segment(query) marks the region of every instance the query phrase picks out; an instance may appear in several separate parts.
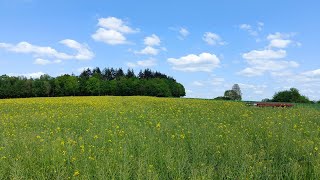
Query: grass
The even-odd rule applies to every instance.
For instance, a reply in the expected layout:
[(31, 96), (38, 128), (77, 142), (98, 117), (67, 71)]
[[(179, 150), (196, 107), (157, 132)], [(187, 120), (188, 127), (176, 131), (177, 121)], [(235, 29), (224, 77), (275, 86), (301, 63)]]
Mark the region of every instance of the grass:
[(240, 179), (320, 179), (320, 109), (300, 106), (293, 108), (264, 108), (248, 107), (243, 103), (206, 100), (140, 97), (66, 97), (64, 98), (39, 98), (0, 100), (0, 179), (67, 179), (71, 178), (88, 179)]

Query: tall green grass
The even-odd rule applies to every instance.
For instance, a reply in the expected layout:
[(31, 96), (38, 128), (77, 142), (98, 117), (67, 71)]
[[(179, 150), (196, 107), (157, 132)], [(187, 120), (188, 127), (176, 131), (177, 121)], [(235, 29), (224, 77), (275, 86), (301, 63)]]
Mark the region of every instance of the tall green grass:
[(71, 97), (69, 98), (43, 98), (0, 100), (0, 179), (66, 179), (70, 178), (91, 179), (320, 179), (320, 111), (314, 108), (306, 107), (284, 108), (266, 108), (248, 107), (242, 102), (224, 102), (205, 100), (158, 98), (144, 97)]

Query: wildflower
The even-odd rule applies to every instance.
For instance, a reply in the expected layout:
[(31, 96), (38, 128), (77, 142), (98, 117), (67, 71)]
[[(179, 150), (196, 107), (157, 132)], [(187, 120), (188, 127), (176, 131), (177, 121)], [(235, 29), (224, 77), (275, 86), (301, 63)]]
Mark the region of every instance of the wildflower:
[(73, 175), (74, 177), (80, 175), (80, 172), (77, 170), (76, 170)]

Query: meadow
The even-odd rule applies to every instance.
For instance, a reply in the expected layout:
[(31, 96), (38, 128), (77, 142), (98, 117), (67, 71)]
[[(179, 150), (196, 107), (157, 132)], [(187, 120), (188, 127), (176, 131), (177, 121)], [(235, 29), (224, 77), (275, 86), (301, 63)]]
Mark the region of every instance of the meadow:
[(32, 98), (0, 100), (0, 179), (320, 179), (320, 109), (309, 106), (296, 106), (292, 108), (265, 108), (249, 107), (240, 102), (233, 102), (206, 100), (170, 98), (136, 97), (103, 97)]

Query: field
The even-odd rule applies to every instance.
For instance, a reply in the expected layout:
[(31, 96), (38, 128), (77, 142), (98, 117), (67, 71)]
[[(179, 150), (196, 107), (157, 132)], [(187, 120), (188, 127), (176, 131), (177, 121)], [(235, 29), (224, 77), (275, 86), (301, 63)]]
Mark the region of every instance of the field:
[(0, 100), (0, 179), (66, 179), (70, 178), (89, 179), (241, 179), (320, 179), (320, 109), (307, 106), (297, 106), (293, 108), (264, 108), (248, 107), (243, 103), (206, 100), (166, 98), (136, 97), (67, 97), (63, 98), (37, 98)]

